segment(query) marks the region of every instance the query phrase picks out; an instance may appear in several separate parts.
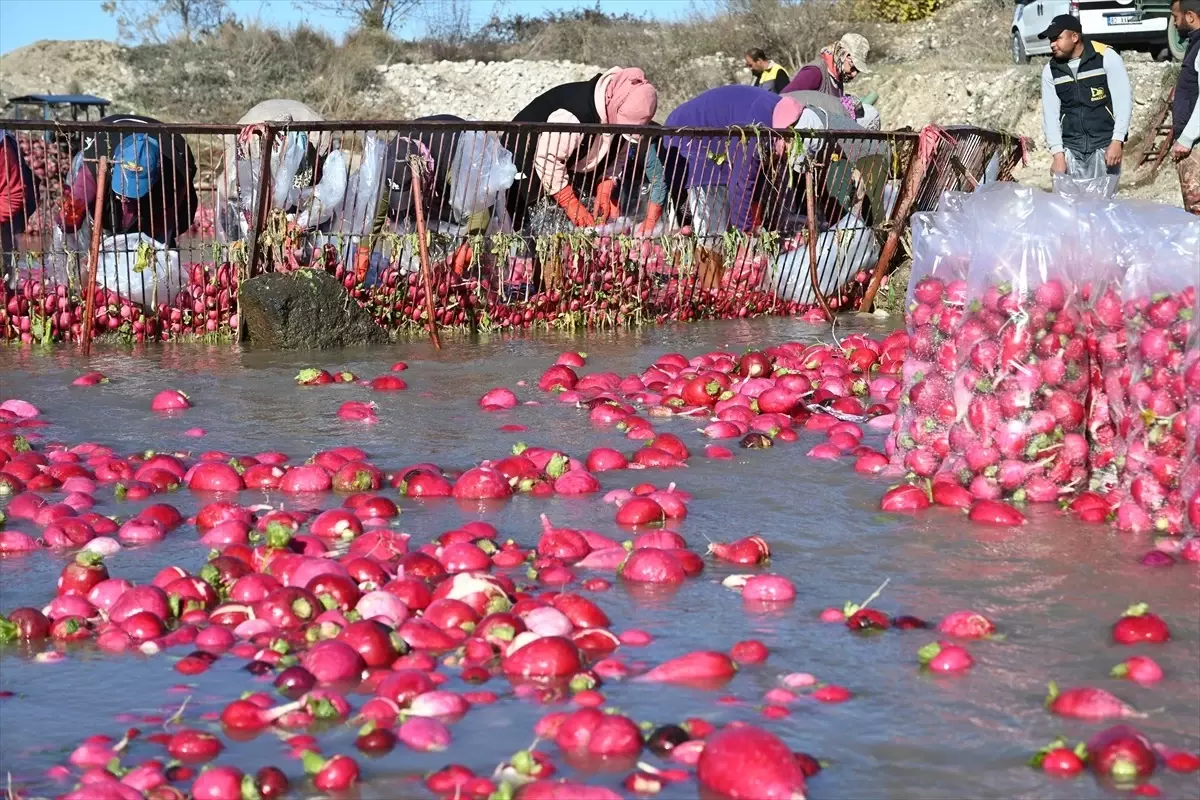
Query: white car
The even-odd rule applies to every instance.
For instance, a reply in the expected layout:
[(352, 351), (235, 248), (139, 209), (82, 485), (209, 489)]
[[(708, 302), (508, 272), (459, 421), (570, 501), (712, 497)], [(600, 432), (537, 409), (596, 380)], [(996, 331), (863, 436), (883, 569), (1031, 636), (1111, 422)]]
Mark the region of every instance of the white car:
[(1028, 63), (1030, 55), (1050, 55), (1049, 41), (1037, 38), (1057, 15), (1068, 14), (1079, 18), (1084, 36), (1121, 49), (1136, 47), (1148, 47), (1156, 54), (1166, 46), (1169, 16), (1158, 14), (1146, 14), (1143, 4), (1137, 0), (1016, 0), (1011, 32), (1011, 52), (1014, 63), (1021, 64)]

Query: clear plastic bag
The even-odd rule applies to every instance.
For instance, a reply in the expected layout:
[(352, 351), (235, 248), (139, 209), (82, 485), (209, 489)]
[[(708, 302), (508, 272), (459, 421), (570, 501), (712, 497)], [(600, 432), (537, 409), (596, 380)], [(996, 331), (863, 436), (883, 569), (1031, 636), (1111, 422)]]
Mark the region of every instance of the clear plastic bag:
[(974, 247), (968, 276), (967, 309), (955, 333), (958, 363), (952, 390), (956, 421), (949, 430), (949, 453), (941, 468), (947, 479), (959, 482), (978, 498), (1052, 503), (1086, 487), (1085, 400), (1089, 381), (1088, 354), (1082, 302), (1077, 291), (1080, 256), (1073, 205), (1062, 197), (1017, 186), (997, 186), (979, 195), (972, 205)]
[(1187, 411), (1188, 399), (1184, 378), (1185, 367), (1197, 322), (1193, 316), (1200, 273), (1200, 220), (1192, 219), (1184, 223), (1151, 229), (1138, 244), (1139, 260), (1128, 269), (1123, 286), (1128, 361), (1130, 365), (1127, 411), (1117, 427), (1124, 435), (1124, 458), (1121, 471), (1120, 499), (1115, 511), (1118, 530), (1180, 534), (1183, 528), (1184, 498), (1178, 482), (1188, 441)]
[(299, 189), (297, 193), (295, 205), (298, 209), (294, 219), (295, 225), (304, 230), (314, 229), (331, 220), (346, 198), (348, 178), (348, 165), (346, 154), (340, 150), (334, 150), (327, 157), (322, 168), (321, 180), (315, 187)]
[[(817, 235), (817, 268), (818, 284), (825, 295), (834, 295), (860, 270), (874, 266), (881, 254), (874, 231), (856, 214), (848, 213), (834, 227)], [(775, 257), (770, 269), (767, 288), (784, 301), (810, 304), (817, 303), (809, 275), (810, 250), (803, 238), (799, 237)]]
[(492, 132), (474, 131), (464, 131), (459, 136), (450, 167), (450, 206), (460, 220), (503, 203), (503, 196), (516, 180), (518, 173), (511, 154), (503, 145), (498, 135)]
[(1187, 420), (1188, 441), (1180, 483), (1183, 495), (1184, 511), (1184, 529), (1194, 535), (1200, 534), (1200, 291), (1197, 291), (1193, 309), (1193, 325), (1190, 343), (1186, 351), (1184, 367), (1184, 384), (1187, 400)]
[(1052, 176), (1052, 183), (1054, 191), (1065, 196), (1078, 197), (1111, 198), (1116, 194), (1119, 181), (1119, 173), (1110, 173), (1105, 160), (1105, 153), (1102, 149), (1095, 151), (1082, 160), (1071, 151), (1067, 150), (1065, 154), (1068, 169), (1065, 174), (1057, 173)]
[(369, 132), (364, 139), (362, 158), (359, 167), (347, 182), (343, 201), (335, 211), (333, 230), (338, 233), (354, 236), (363, 236), (370, 232), (378, 207), (382, 182), (384, 160), (386, 153), (386, 142), (380, 140), (374, 132)]
[(949, 450), (948, 432), (956, 417), (951, 388), (958, 362), (954, 333), (964, 313), (971, 253), (971, 237), (960, 201), (943, 198), (942, 211), (916, 214), (912, 217), (912, 266), (905, 307), (905, 320), (908, 344), (901, 380), (901, 396), (892, 433), (885, 447), (891, 463), (919, 477), (931, 477), (940, 468), (942, 459)]
[(1088, 398), (1089, 488), (1106, 495), (1118, 486), (1119, 465), (1123, 459), (1123, 439), (1118, 430), (1118, 422), (1126, 417), (1126, 393), (1130, 376), (1130, 366), (1127, 358), (1123, 295), (1124, 278), (1130, 265), (1137, 257), (1137, 247), (1147, 231), (1173, 217), (1169, 210), (1158, 204), (1134, 201), (1081, 200), (1076, 204), (1083, 269), (1080, 286), (1087, 322), (1091, 378)]
[(146, 235), (138, 233), (104, 237), (101, 244), (100, 270), (97, 275), (97, 285), (115, 292), (133, 303), (148, 306), (156, 301), (163, 302), (188, 285), (188, 277), (182, 268), (178, 251), (170, 249)]

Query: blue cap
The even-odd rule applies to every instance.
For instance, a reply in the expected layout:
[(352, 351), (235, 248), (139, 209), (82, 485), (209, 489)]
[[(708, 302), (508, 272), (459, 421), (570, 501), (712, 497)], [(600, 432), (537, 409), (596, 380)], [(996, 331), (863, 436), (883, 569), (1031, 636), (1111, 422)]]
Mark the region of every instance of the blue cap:
[(121, 196), (133, 199), (139, 199), (147, 194), (159, 168), (159, 145), (156, 140), (142, 133), (123, 136), (113, 156), (114, 168), (112, 180), (113, 191)]

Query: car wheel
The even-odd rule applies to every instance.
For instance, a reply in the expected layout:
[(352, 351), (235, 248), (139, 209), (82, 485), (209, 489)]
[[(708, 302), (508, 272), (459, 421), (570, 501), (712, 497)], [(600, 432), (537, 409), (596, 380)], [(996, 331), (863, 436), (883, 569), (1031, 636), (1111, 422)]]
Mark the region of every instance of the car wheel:
[(1187, 47), (1187, 39), (1179, 34), (1176, 28), (1173, 17), (1168, 20), (1167, 37), (1167, 49), (1172, 60), (1182, 61), (1186, 53)]
[(1029, 58), (1025, 48), (1023, 39), (1019, 31), (1014, 29), (1011, 34), (1011, 54), (1013, 63), (1020, 65), (1029, 63)]

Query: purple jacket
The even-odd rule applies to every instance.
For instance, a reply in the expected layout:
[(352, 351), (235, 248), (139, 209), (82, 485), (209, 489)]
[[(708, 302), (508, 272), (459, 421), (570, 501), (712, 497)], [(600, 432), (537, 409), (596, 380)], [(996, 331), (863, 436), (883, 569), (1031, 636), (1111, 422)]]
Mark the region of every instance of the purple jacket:
[[(695, 138), (674, 136), (666, 138), (666, 145), (676, 147), (688, 164), (688, 188), (721, 185), (729, 187), (732, 224), (745, 232), (752, 227), (752, 204), (755, 186), (760, 170), (759, 148), (754, 138), (749, 136), (743, 145), (740, 137), (723, 138)], [(728, 85), (711, 89), (684, 103), (669, 114), (664, 125), (668, 127), (724, 128), (738, 126), (747, 128), (754, 125), (770, 129), (774, 109), (781, 97), (769, 91), (746, 85)]]

